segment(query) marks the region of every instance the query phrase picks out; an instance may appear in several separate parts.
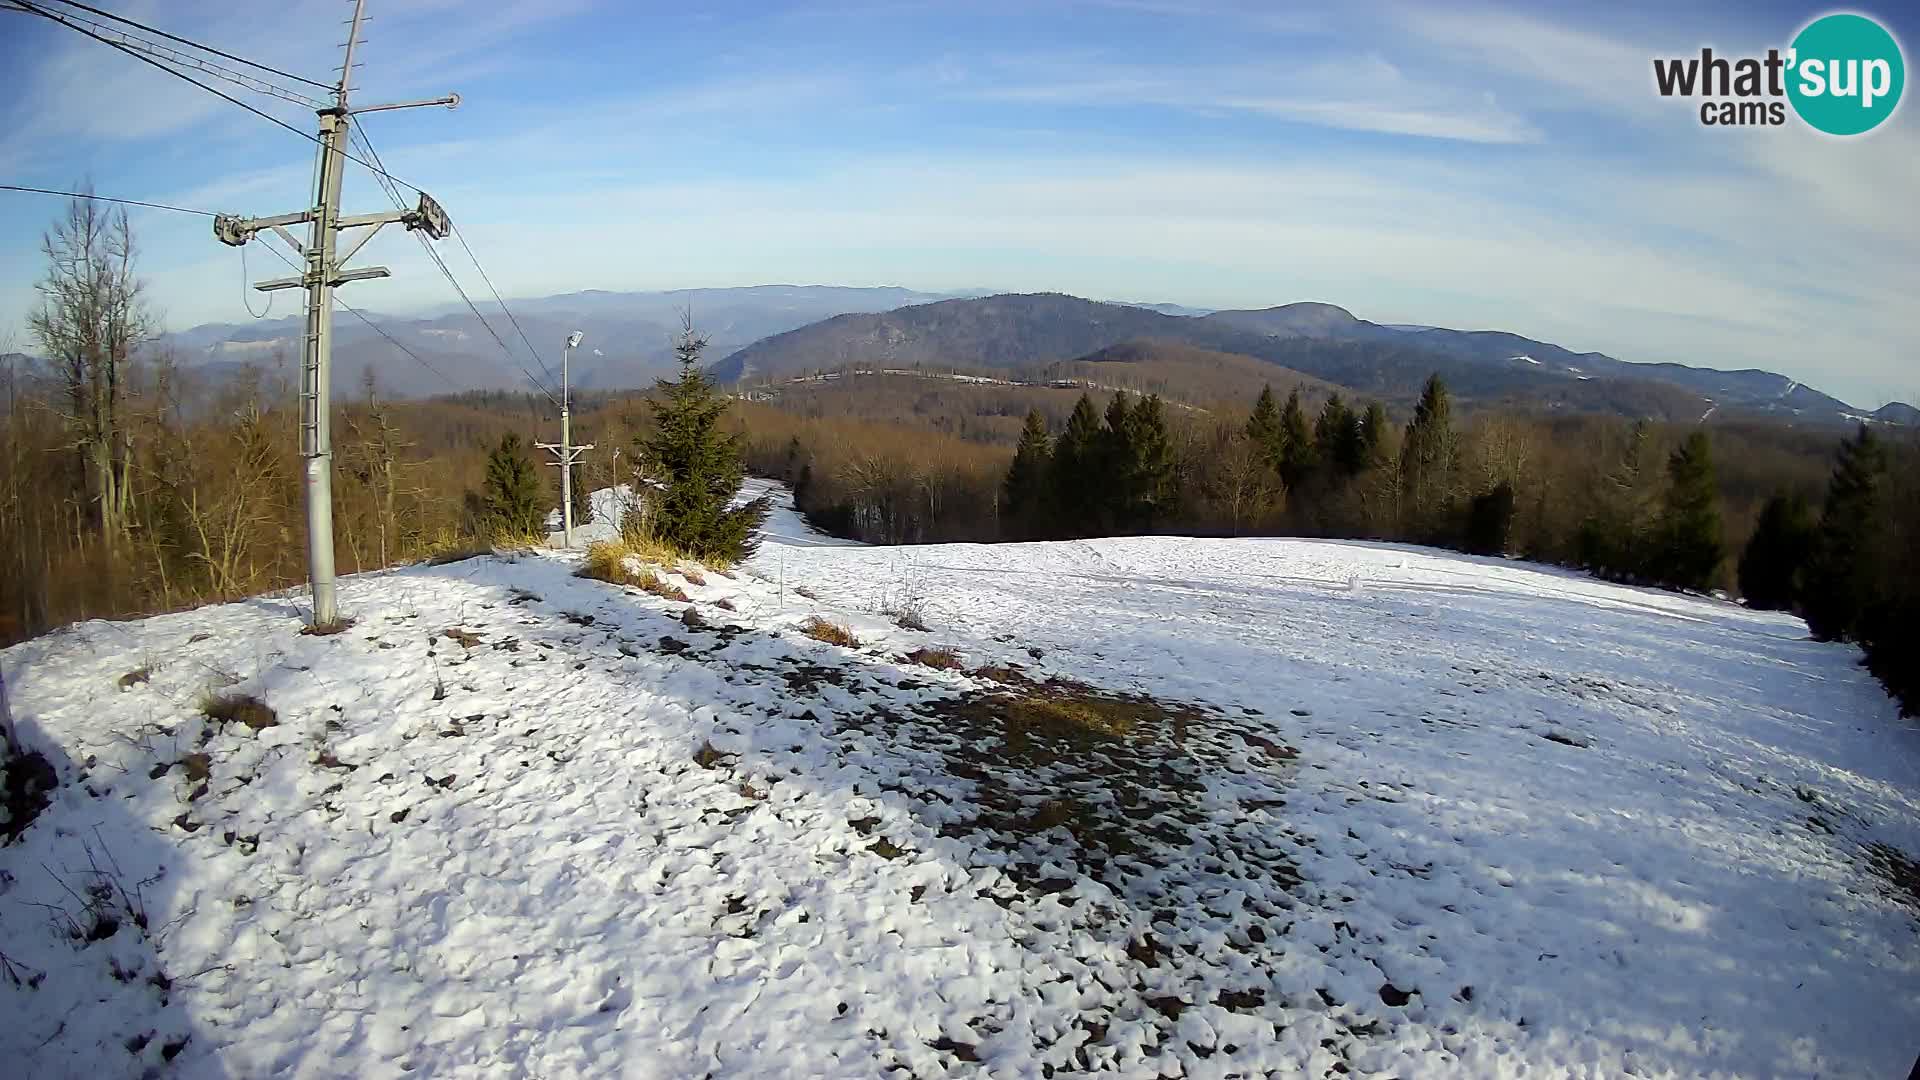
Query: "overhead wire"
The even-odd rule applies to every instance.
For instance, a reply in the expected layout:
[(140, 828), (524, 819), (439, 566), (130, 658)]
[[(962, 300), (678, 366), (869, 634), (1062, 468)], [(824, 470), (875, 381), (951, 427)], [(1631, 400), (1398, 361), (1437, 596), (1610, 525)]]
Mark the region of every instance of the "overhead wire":
[[(513, 315), (513, 307), (509, 307), (499, 292), (499, 288), (495, 288), (492, 277), (487, 277), (486, 268), (474, 254), (474, 250), (467, 245), (467, 236), (461, 235), (461, 228), (456, 222), (453, 226), (453, 235), (461, 244), (461, 250), (465, 250), (476, 271), (480, 271), (480, 281), (484, 281), (493, 295), (493, 301), (507, 316), (507, 321), (513, 324), (513, 331), (520, 335), (520, 344), (524, 344), (529, 356), (534, 357), (534, 362), (539, 364), (541, 373), (547, 377), (547, 382), (553, 382), (553, 370), (540, 355), (540, 351), (520, 327), (520, 320)], [(379, 166), (374, 173), (374, 178), (392, 199), (397, 209), (406, 209), (394, 185), (392, 174), (386, 171), (386, 163), (380, 160), (380, 153), (372, 145), (372, 139), (362, 127), (355, 125), (351, 131), (359, 139), (368, 156)], [(444, 259), (440, 258), (440, 253), (428, 246), (425, 239), (420, 237), (420, 245), (432, 259), (438, 263), (449, 280), (454, 272), (447, 268)], [(526, 371), (526, 365), (520, 365), (520, 372), (540, 387), (540, 392), (557, 404), (561, 404), (545, 384), (534, 378), (532, 371)], [(507, 357), (513, 360), (513, 350), (508, 350)], [(501, 342), (501, 348), (505, 348), (505, 342)], [(473, 315), (480, 313), (477, 308)], [(468, 302), (468, 307), (472, 307), (472, 302)], [(492, 332), (492, 327), (488, 327), (488, 332)], [(455, 288), (459, 288), (459, 284), (455, 283)], [(495, 340), (499, 340), (499, 336), (495, 335)], [(486, 319), (479, 320), (486, 324)]]
[(159, 209), (208, 217), (218, 216), (215, 212), (182, 207), (156, 202), (112, 197), (82, 192), (74, 192), (10, 184), (0, 184), (0, 190), (42, 194)]
[[(83, 26), (60, 13), (41, 8), (31, 0), (9, 0), (17, 9), (44, 17), (118, 50), (146, 64), (219, 97), (282, 128), (311, 143), (322, 145), (319, 138), (257, 107), (194, 78), (190, 75), (134, 48), (113, 40)], [(395, 183), (416, 191), (422, 190), (415, 185), (386, 173), (375, 165), (344, 150), (339, 150), (343, 157), (386, 176)]]
[[(91, 19), (65, 12), (48, 11), (40, 14), (75, 29), (83, 25), (92, 27), (102, 35), (112, 35), (122, 44), (140, 48), (162, 56), (167, 60), (196, 69), (252, 91), (278, 97), (309, 108), (325, 108), (325, 103), (301, 91), (280, 85), (262, 77), (239, 71)], [(156, 34), (225, 57), (232, 55), (153, 29)], [(100, 37), (104, 42), (111, 39)]]
[[(560, 400), (549, 387), (517, 360), (511, 348), (493, 328), (440, 255), (425, 238), (415, 233), (425, 253), (455, 290), (467, 307), (512, 363), (554, 404), (561, 405)], [(397, 209), (405, 210), (404, 200), (393, 185), (380, 180), (382, 176), (392, 179), (382, 168), (375, 171), (376, 180), (394, 203)], [(356, 125), (349, 128), (351, 136), (358, 139), (369, 155), (378, 161), (378, 156), (365, 132)], [(537, 351), (533, 357), (539, 362)], [(546, 372), (551, 380), (551, 371)]]
[(334, 88), (330, 85), (247, 59), (165, 31), (117, 14), (73, 0), (52, 0), (65, 6), (85, 11), (109, 20), (126, 25), (180, 44), (184, 44), (222, 58), (328, 91)]
[[(11, 9), (41, 16), (107, 45), (258, 116), (318, 146), (322, 140), (265, 111), (205, 83), (125, 42), (105, 36), (112, 33), (133, 42), (139, 38), (63, 11), (50, 10), (30, 0), (7, 0)], [(220, 50), (73, 0), (51, 0), (238, 63), (331, 92), (331, 86)], [(507, 357), (551, 401), (560, 404), (552, 390), (514, 358), (512, 349), (490, 324), (439, 254), (421, 237), (422, 248)], [(286, 88), (191, 57), (185, 57), (147, 40), (139, 44), (155, 49), (255, 92), (270, 93), (298, 103), (322, 107), (321, 103)], [(354, 125), (349, 125), (349, 133), (358, 136), (371, 161), (336, 147), (342, 157), (368, 169), (400, 210), (406, 209), (399, 186), (421, 193), (421, 189), (387, 171), (367, 137)], [(552, 374), (456, 226), (454, 233), (537, 364), (552, 378)], [(362, 313), (336, 296), (334, 301), (419, 364), (458, 389), (451, 378), (396, 339)], [(0, 189), (88, 198), (215, 217), (213, 212), (153, 203), (2, 184)], [(296, 270), (300, 269), (269, 243), (268, 249)]]
[(551, 381), (553, 376), (537, 349), (533, 345), (479, 261), (467, 243), (457, 224), (449, 221), (451, 232), (459, 242), (502, 310), (506, 314), (518, 335), (538, 364)]
[(243, 305), (250, 316), (257, 320), (267, 318), (271, 313), (275, 296), (275, 292), (269, 292), (267, 298), (267, 306), (263, 312), (256, 314), (251, 307), (251, 302), (247, 294), (247, 289), (250, 279), (247, 262), (247, 245), (241, 245), (239, 249), (240, 259), (242, 266), (242, 293)]
[[(332, 294), (333, 302), (357, 318), (398, 350), (444, 381), (456, 392), (462, 388), (443, 371), (423, 358), (376, 323), (368, 316), (339, 297), (337, 291)], [(305, 270), (277, 248), (268, 243), (263, 246), (292, 269), (304, 275)]]

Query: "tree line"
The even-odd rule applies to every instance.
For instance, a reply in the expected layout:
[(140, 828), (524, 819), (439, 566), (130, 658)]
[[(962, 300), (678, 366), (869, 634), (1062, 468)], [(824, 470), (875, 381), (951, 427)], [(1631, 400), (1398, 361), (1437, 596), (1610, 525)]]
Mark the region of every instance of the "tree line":
[(1770, 498), (1738, 563), (1739, 586), (1751, 606), (1799, 612), (1817, 639), (1856, 641), (1862, 647), (1868, 667), (1901, 699), (1906, 712), (1920, 711), (1920, 561), (1920, 455), (1913, 443), (1890, 443), (1864, 423), (1836, 449), (1833, 471), (1818, 512), (1802, 497), (1783, 493)]
[[(1268, 386), (1239, 417), (1171, 412), (1157, 395), (1081, 395), (1058, 427), (1035, 407), (998, 471), (986, 449), (943, 435), (811, 419), (781, 445), (760, 439), (755, 470), (790, 481), (798, 507), (818, 526), (837, 535), (879, 543), (1051, 539), (1152, 532), (1212, 535), (1299, 535), (1405, 541), (1581, 568), (1611, 581), (1673, 589), (1740, 592), (1754, 604), (1803, 611), (1816, 636), (1859, 641), (1875, 670), (1911, 709), (1917, 704), (1902, 669), (1920, 669), (1908, 628), (1917, 622), (1911, 552), (1920, 546), (1911, 478), (1920, 474), (1920, 446), (1887, 444), (1866, 428), (1845, 443), (1819, 520), (1806, 508), (1819, 497), (1819, 436), (1759, 427), (1701, 428), (1487, 409), (1460, 419), (1443, 378), (1433, 376), (1403, 424), (1394, 424), (1380, 402), (1349, 403), (1337, 392), (1310, 410), (1297, 389), (1280, 400)], [(1751, 566), (1787, 565), (1770, 592)], [(1734, 447), (1726, 466), (1716, 442)]]
[[(1841, 445), (1829, 477), (1820, 436), (1770, 423), (1673, 426), (1494, 408), (1459, 417), (1445, 382), (1435, 376), (1400, 423), (1381, 405), (1263, 390), (1245, 409), (1176, 407), (1157, 394), (1088, 393), (1029, 411), (1019, 428), (966, 423), (978, 410), (1006, 408), (975, 388), (919, 388), (910, 413), (888, 421), (790, 413), (775, 405), (725, 401), (700, 372), (697, 346), (684, 353), (681, 376), (646, 393), (604, 394), (578, 413), (580, 438), (602, 446), (575, 474), (577, 520), (585, 521), (593, 488), (655, 490), (665, 477), (709, 494), (695, 509), (637, 498), (649, 530), (695, 521), (678, 539), (686, 550), (727, 551), (743, 533), (711, 500), (743, 468), (790, 482), (800, 511), (832, 534), (879, 543), (1045, 539), (1123, 533), (1328, 536), (1411, 541), (1584, 568), (1617, 581), (1741, 592), (1752, 604), (1802, 611), (1817, 636), (1860, 642), (1876, 672), (1911, 702), (1916, 596), (1912, 552), (1920, 548), (1920, 448), (1864, 427)], [(76, 201), (43, 242), (48, 269), (29, 325), (49, 369), (0, 368), (0, 643), (81, 618), (170, 610), (304, 581), (295, 371), (286, 359), (214, 382), (140, 348), (151, 332), (125, 218)], [(423, 401), (387, 401), (370, 373), (358, 394), (336, 399), (336, 558), (347, 573), (407, 562), (508, 534), (538, 533), (557, 502), (558, 471), (533, 460), (526, 431), (551, 420), (533, 396), (490, 392)]]

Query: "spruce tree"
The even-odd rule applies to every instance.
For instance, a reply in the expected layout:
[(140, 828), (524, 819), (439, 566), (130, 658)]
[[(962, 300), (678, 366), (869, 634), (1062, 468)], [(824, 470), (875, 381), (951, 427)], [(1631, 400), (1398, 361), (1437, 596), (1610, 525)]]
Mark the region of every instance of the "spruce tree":
[(1503, 555), (1507, 553), (1514, 515), (1515, 492), (1510, 483), (1503, 481), (1491, 490), (1476, 497), (1470, 502), (1466, 538), (1466, 548), (1470, 553), (1482, 555)]
[(1861, 617), (1873, 598), (1876, 554), (1873, 540), (1880, 526), (1880, 494), (1886, 462), (1884, 449), (1864, 422), (1853, 439), (1841, 442), (1805, 578), (1804, 613), (1813, 635), (1822, 640), (1852, 640), (1858, 635)]
[(1138, 481), (1139, 462), (1137, 448), (1133, 445), (1132, 400), (1125, 390), (1119, 390), (1111, 399), (1105, 414), (1100, 443), (1098, 532), (1117, 532), (1128, 527)]
[(543, 523), (543, 485), (519, 435), (509, 431), (489, 455), (480, 501), (481, 525), (487, 532), (525, 536), (540, 533)]
[(1457, 437), (1451, 426), (1450, 395), (1439, 375), (1434, 373), (1427, 380), (1413, 418), (1408, 424), (1402, 447), (1401, 465), (1409, 506), (1411, 531), (1417, 539), (1440, 539), (1445, 530), (1443, 523), (1452, 506), (1457, 458)]
[(1314, 439), (1323, 462), (1337, 478), (1344, 480), (1355, 475), (1365, 466), (1366, 447), (1360, 417), (1350, 409), (1337, 392), (1329, 398), (1315, 422)]
[(1697, 429), (1671, 454), (1668, 463), (1668, 482), (1660, 524), (1654, 572), (1662, 583), (1670, 587), (1704, 591), (1710, 588), (1724, 554), (1717, 494), (1708, 435)]
[(1016, 539), (1032, 539), (1045, 535), (1050, 516), (1048, 512), (1052, 493), (1048, 479), (1053, 457), (1046, 422), (1036, 409), (1027, 414), (1014, 458), (1003, 483), (1003, 518), (1009, 535)]
[(1160, 398), (1155, 394), (1142, 399), (1129, 410), (1123, 422), (1125, 433), (1123, 444), (1129, 453), (1124, 502), (1121, 508), (1120, 523), (1126, 529), (1142, 532), (1171, 514), (1176, 495), (1173, 476), (1174, 456)]
[(1383, 406), (1378, 401), (1368, 403), (1361, 427), (1361, 436), (1363, 467), (1385, 464), (1387, 460), (1386, 434), (1389, 422)]
[(1648, 425), (1640, 420), (1629, 429), (1626, 446), (1619, 461), (1600, 486), (1593, 510), (1580, 527), (1576, 545), (1578, 562), (1595, 575), (1613, 580), (1636, 581), (1650, 575), (1654, 509), (1654, 486), (1644, 463), (1650, 452)]
[(1061, 535), (1080, 536), (1090, 535), (1098, 529), (1098, 519), (1103, 500), (1102, 455), (1104, 439), (1101, 421), (1088, 396), (1084, 393), (1077, 402), (1064, 431), (1055, 443), (1049, 480), (1052, 491), (1052, 504), (1057, 516), (1056, 529)]
[(1245, 429), (1248, 438), (1271, 463), (1279, 460), (1280, 431), (1279, 411), (1270, 384), (1263, 387)]
[(1281, 412), (1277, 467), (1288, 490), (1292, 492), (1304, 485), (1316, 467), (1316, 450), (1311, 429), (1301, 404), (1297, 387), (1290, 394)]
[(700, 356), (707, 342), (687, 324), (674, 348), (681, 368), (679, 379), (658, 381), (652, 409), (657, 430), (636, 442), (649, 473), (658, 485), (644, 492), (650, 505), (653, 538), (705, 561), (737, 562), (750, 556), (757, 544), (757, 530), (770, 509), (765, 497), (732, 507), (746, 473), (737, 436), (724, 432), (720, 425), (728, 405), (699, 368)]
[(1739, 587), (1750, 608), (1774, 610), (1792, 610), (1800, 600), (1803, 574), (1812, 552), (1816, 526), (1811, 510), (1804, 499), (1797, 495), (1775, 494), (1764, 506), (1754, 532), (1742, 554), (1738, 566)]

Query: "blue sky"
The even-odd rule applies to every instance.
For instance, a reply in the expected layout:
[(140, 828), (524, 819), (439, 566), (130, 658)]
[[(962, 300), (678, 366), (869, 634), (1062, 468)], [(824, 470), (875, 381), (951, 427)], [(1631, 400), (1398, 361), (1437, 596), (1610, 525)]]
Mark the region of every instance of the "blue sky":
[[(462, 108), (367, 115), (363, 121), (388, 168), (444, 203), (505, 295), (788, 282), (1034, 291), (1227, 308), (1326, 300), (1378, 321), (1505, 329), (1626, 359), (1776, 369), (1863, 406), (1920, 398), (1920, 116), (1909, 102), (1874, 134), (1840, 141), (1802, 127), (1707, 129), (1692, 105), (1654, 94), (1650, 59), (1698, 52), (1763, 53), (1827, 8), (1780, 4), (1463, 6), (1357, 0), (1326, 6), (1125, 0), (1077, 3), (636, 4), (587, 0), (373, 0), (358, 103), (462, 93)], [(98, 192), (252, 215), (294, 210), (308, 199), (312, 144), (101, 45), (27, 15), (0, 13), (0, 182), (64, 188), (89, 178)], [(338, 60), (345, 0), (266, 4), (113, 0), (99, 5), (322, 81)], [(240, 254), (213, 241), (205, 218), (136, 211), (150, 298), (171, 328), (245, 319)], [(56, 199), (0, 192), (0, 346), (33, 347), (23, 327)], [(455, 297), (406, 236), (382, 234), (356, 261), (390, 264), (394, 279), (348, 287), (357, 307), (397, 313)], [(1920, 21), (1904, 9), (1864, 7), (1906, 43), (1920, 39)], [(377, 210), (384, 198), (360, 169), (348, 182), (348, 209)], [(314, 118), (295, 104), (234, 91), (305, 130)], [(473, 293), (485, 291), (456, 245), (445, 254)], [(255, 279), (285, 270), (257, 249), (248, 256)]]

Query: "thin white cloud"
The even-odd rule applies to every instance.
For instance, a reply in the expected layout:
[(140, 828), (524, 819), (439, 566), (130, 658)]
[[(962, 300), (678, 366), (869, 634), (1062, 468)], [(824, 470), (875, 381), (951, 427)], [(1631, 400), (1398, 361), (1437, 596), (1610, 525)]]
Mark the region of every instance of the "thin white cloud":
[(1008, 59), (989, 72), (992, 81), (953, 93), (979, 100), (1106, 108), (1166, 107), (1203, 112), (1246, 113), (1329, 128), (1485, 143), (1520, 143), (1536, 141), (1541, 133), (1523, 118), (1506, 109), (1484, 91), (1465, 91), (1411, 77), (1378, 55), (1353, 55), (1319, 60), (1310, 65), (1164, 68), (1130, 67), (1111, 58), (1064, 63), (1057, 57), (1041, 62)]
[(1651, 57), (1685, 50), (1694, 40), (1690, 37), (1659, 50), (1598, 30), (1501, 8), (1481, 7), (1467, 8), (1427, 4), (1395, 5), (1386, 26), (1436, 52), (1437, 59), (1466, 77), (1520, 79), (1552, 91), (1552, 99), (1573, 101), (1631, 114), (1654, 115), (1663, 103), (1652, 93)]

